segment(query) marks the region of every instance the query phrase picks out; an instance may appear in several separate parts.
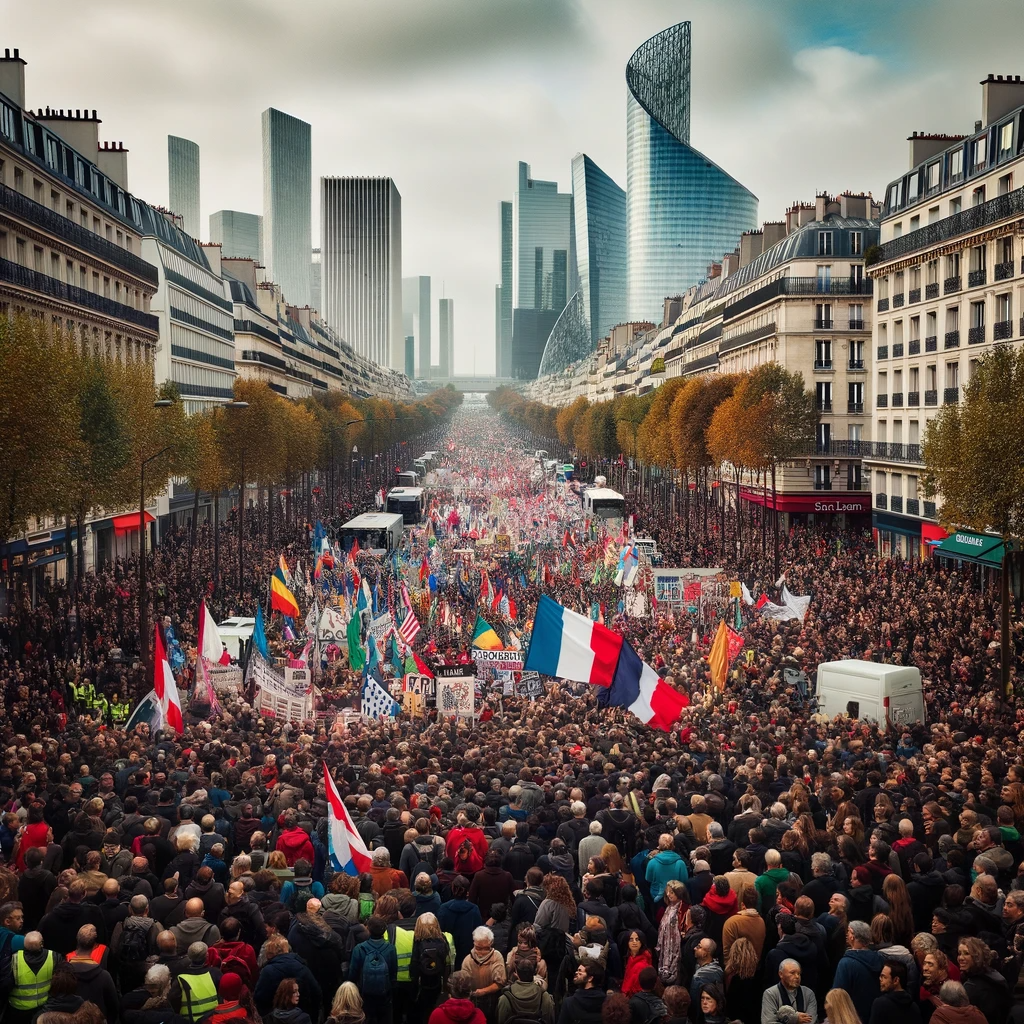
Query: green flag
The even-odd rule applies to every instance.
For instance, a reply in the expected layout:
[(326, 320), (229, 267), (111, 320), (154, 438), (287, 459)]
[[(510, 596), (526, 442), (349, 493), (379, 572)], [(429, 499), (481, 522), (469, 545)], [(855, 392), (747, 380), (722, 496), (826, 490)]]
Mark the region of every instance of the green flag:
[(361, 643), (360, 628), (360, 621), (358, 613), (354, 613), (351, 618), (347, 630), (350, 668), (356, 671), (361, 671), (365, 666), (366, 655)]

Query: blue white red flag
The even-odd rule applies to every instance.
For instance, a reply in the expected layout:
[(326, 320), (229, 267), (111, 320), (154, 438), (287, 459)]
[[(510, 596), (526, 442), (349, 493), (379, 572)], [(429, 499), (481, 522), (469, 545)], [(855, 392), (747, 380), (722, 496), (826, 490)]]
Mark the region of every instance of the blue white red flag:
[(357, 876), (361, 873), (370, 872), (372, 865), (372, 859), (360, 835), (356, 830), (327, 767), (324, 762), (325, 791), (329, 810), (329, 824), (328, 835), (329, 859), (334, 871)]

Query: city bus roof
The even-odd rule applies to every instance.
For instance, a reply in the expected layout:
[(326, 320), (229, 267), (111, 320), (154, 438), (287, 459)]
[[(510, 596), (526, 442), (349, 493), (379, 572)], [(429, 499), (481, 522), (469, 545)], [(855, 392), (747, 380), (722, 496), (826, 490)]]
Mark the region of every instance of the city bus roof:
[(623, 495), (609, 488), (587, 488), (585, 491), (586, 496), (593, 500), (617, 500), (624, 501)]
[(402, 525), (403, 519), (399, 513), (370, 512), (361, 514), (343, 525), (341, 529), (370, 530), (386, 529), (397, 523)]
[(422, 487), (397, 487), (390, 490), (387, 494), (387, 499), (406, 500), (414, 500), (423, 496), (424, 490)]

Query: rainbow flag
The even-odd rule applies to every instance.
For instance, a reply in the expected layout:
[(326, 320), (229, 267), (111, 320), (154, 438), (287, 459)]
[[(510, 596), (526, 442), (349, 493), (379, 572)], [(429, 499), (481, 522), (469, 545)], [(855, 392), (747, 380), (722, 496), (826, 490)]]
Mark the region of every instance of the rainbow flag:
[(500, 639), (494, 630), (479, 614), (476, 621), (472, 643), (474, 647), (484, 650), (500, 650), (503, 646)]
[(287, 586), (283, 573), (279, 567), (273, 573), (271, 579), (271, 606), (273, 610), (279, 611), (284, 615), (294, 618), (298, 618), (300, 613), (298, 604), (294, 596)]

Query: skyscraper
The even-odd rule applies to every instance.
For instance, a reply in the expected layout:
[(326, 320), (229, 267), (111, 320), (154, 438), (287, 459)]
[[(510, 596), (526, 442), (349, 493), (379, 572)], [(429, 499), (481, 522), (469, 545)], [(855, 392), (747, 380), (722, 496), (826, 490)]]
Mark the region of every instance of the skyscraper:
[(627, 318), (660, 322), (665, 296), (679, 294), (705, 277), (708, 264), (736, 246), (742, 232), (756, 227), (757, 199), (751, 192), (689, 144), (690, 116), (690, 22), (682, 22), (648, 39), (634, 52), (627, 65)]
[(511, 356), (514, 296), (513, 283), (513, 201), (501, 201), (500, 206), (500, 281), (496, 313), (496, 359), (495, 368), (496, 376), (507, 377), (511, 375)]
[(439, 303), (439, 369), (438, 376), (442, 379), (450, 379), (454, 374), (454, 303), (452, 298), (440, 298)]
[(357, 352), (385, 366), (404, 372), (405, 352), (403, 325), (401, 197), (391, 178), (345, 177), (322, 177), (321, 186), (322, 292), (325, 318)]
[(200, 238), (200, 153), (198, 144), (186, 139), (168, 135), (169, 209), (183, 217), (183, 228), (190, 237)]
[[(513, 203), (513, 245), (514, 249), (513, 278), (514, 307), (534, 309), (560, 309), (566, 302), (564, 281), (570, 244), (571, 195), (558, 192), (557, 182), (531, 179), (529, 164), (521, 161), (518, 166), (518, 181)], [(561, 292), (555, 279), (559, 271), (561, 275)], [(556, 305), (560, 295), (561, 306)]]
[(263, 263), (263, 219), (260, 215), (230, 210), (220, 210), (210, 215), (209, 224), (209, 235), (211, 243), (221, 243), (223, 256), (249, 258)]
[(429, 378), (432, 361), (432, 340), (431, 325), (432, 317), (431, 294), (431, 279), (428, 275), (402, 278), (403, 330), (406, 336), (413, 336), (416, 342), (417, 364), (416, 375), (423, 380)]
[(319, 312), (322, 308), (322, 271), (321, 248), (314, 248), (311, 253), (310, 276), (310, 305)]
[(262, 113), (264, 214), (264, 258), (270, 278), (280, 285), (288, 302), (299, 307), (310, 305), (311, 197), (311, 129), (309, 124), (273, 108), (269, 108)]

